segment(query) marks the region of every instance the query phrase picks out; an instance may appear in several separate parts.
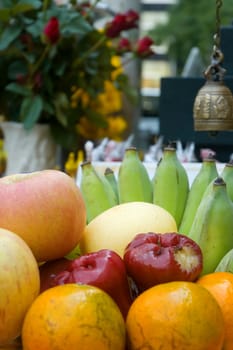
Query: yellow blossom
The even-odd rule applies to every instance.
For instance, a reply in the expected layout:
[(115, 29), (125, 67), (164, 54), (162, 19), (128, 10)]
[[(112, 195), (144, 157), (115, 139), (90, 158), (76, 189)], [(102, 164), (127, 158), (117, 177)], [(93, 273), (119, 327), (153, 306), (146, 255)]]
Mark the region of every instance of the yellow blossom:
[(77, 130), (80, 135), (87, 139), (97, 140), (102, 138), (102, 133), (101, 128), (99, 128), (96, 124), (92, 123), (89, 119), (87, 119), (84, 115), (80, 120), (76, 127)]
[(118, 90), (115, 88), (114, 84), (110, 81), (105, 81), (105, 89), (103, 93), (99, 94), (99, 95), (96, 102), (95, 100), (95, 106), (97, 111), (102, 114), (110, 114), (118, 112), (122, 109), (122, 93)]
[(89, 120), (85, 117), (82, 117), (78, 125), (77, 126), (77, 131), (85, 138), (94, 140), (98, 140), (107, 137), (110, 139), (117, 140), (121, 140), (122, 138), (122, 133), (126, 130), (127, 126), (127, 124), (125, 120), (122, 116), (111, 116), (106, 118), (107, 126), (106, 128), (100, 127), (94, 124)]
[(111, 77), (112, 75), (112, 80), (115, 80), (117, 76), (118, 75), (122, 73), (123, 73), (123, 69), (121, 60), (120, 56), (115, 55), (115, 56), (112, 57), (111, 62), (112, 64), (115, 68), (116, 69), (112, 72)]
[(119, 116), (115, 117), (109, 117), (108, 120), (108, 137), (111, 139), (116, 140), (120, 140), (121, 138), (122, 133), (126, 130), (127, 125), (126, 120), (122, 117), (124, 116)]
[(75, 108), (77, 107), (79, 103), (81, 104), (82, 108), (86, 108), (88, 105), (90, 101), (90, 97), (82, 88), (76, 89), (75, 90), (73, 86), (72, 89), (72, 91), (73, 93), (71, 97), (71, 105), (74, 109)]
[(123, 106), (122, 97), (122, 92), (115, 87), (114, 82), (118, 74), (123, 72), (120, 56), (113, 56), (111, 62), (115, 69), (112, 75), (112, 80), (108, 80), (104, 82), (104, 91), (98, 95), (95, 100), (91, 100), (90, 96), (82, 89), (72, 87), (71, 105), (76, 105), (80, 104), (84, 110), (87, 106), (102, 116), (102, 120), (106, 122), (106, 127), (100, 126), (89, 120), (87, 116), (83, 115), (76, 126), (77, 132), (85, 138), (87, 139), (98, 140), (107, 137), (117, 141), (122, 139), (122, 135), (127, 127), (127, 123), (124, 117), (121, 115)]

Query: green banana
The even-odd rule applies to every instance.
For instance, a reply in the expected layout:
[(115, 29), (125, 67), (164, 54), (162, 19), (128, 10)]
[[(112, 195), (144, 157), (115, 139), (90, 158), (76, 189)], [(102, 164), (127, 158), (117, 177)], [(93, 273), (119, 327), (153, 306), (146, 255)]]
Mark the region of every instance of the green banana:
[(89, 160), (85, 162), (81, 163), (81, 169), (82, 171), (80, 185), (80, 189), (86, 206), (87, 216), (87, 224), (95, 217), (104, 211), (118, 204), (117, 198), (109, 182), (105, 178), (105, 177), (100, 175), (96, 170), (93, 165)]
[(233, 249), (230, 249), (223, 257), (217, 266), (215, 270), (217, 272), (229, 272), (233, 273)]
[(114, 191), (117, 198), (119, 204), (119, 202), (118, 185), (116, 177), (114, 172), (111, 168), (107, 167), (104, 172), (104, 175), (105, 177), (112, 187), (113, 191)]
[(146, 168), (140, 158), (136, 147), (128, 147), (125, 151), (123, 159), (118, 171), (118, 184), (119, 202), (122, 203), (137, 201), (152, 202), (152, 187), (150, 178)]
[(162, 207), (168, 211), (174, 218), (178, 227), (179, 227), (185, 208), (186, 202), (188, 197), (189, 189), (189, 182), (187, 173), (181, 162), (179, 160), (177, 156), (176, 149), (173, 147), (169, 146), (164, 148), (163, 155), (156, 168), (154, 175), (152, 179), (153, 193), (153, 203), (158, 205)]
[(181, 223), (179, 227), (179, 231), (180, 233), (188, 235), (191, 227), (198, 207), (200, 203), (202, 197), (207, 187), (211, 181), (218, 177), (218, 173), (216, 165), (216, 160), (212, 158), (207, 158), (203, 160), (203, 161), (200, 169), (193, 181), (192, 185), (191, 185), (186, 204)]
[(231, 200), (233, 201), (233, 162), (229, 161), (231, 162), (226, 163), (221, 173), (221, 177), (223, 178), (226, 183), (226, 186), (227, 192)]
[(213, 182), (211, 182), (204, 194), (196, 213), (193, 223), (188, 236), (196, 242), (201, 248), (203, 255), (203, 268), (202, 275), (214, 272), (217, 266), (223, 257), (229, 250), (233, 248), (233, 204), (228, 195), (226, 189), (226, 184), (221, 177), (217, 177)]

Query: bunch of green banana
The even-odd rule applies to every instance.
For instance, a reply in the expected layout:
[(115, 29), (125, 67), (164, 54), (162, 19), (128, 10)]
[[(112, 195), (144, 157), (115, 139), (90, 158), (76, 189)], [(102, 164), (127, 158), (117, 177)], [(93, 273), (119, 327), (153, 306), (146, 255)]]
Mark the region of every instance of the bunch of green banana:
[(231, 200), (233, 201), (233, 162), (231, 161), (225, 164), (223, 169), (221, 173), (221, 177), (222, 177), (226, 184), (226, 186), (227, 192)]
[(188, 236), (198, 243), (203, 253), (203, 269), (202, 274), (206, 274), (214, 272), (217, 266), (223, 257), (229, 250), (233, 248), (233, 204), (228, 195), (226, 189), (226, 184), (221, 177), (217, 177), (213, 182), (211, 182), (204, 194), (196, 213), (193, 223)]
[(163, 155), (156, 168), (154, 175), (152, 179), (153, 195), (153, 203), (158, 205), (162, 207), (168, 211), (174, 218), (178, 227), (179, 227), (185, 208), (188, 196), (189, 190), (189, 182), (187, 173), (177, 156), (176, 149), (173, 147), (169, 146), (164, 148)]
[(220, 271), (225, 272), (229, 272), (233, 273), (233, 248), (232, 248), (225, 254), (217, 266), (215, 270), (216, 272)]
[(104, 175), (105, 177), (112, 187), (113, 191), (114, 191), (118, 201), (119, 202), (118, 185), (116, 177), (114, 172), (111, 168), (107, 167), (104, 172)]
[(86, 207), (87, 215), (87, 224), (95, 217), (104, 211), (118, 204), (118, 200), (116, 195), (112, 188), (112, 187), (105, 177), (97, 172), (93, 165), (89, 160), (85, 162), (81, 163), (81, 169), (82, 171), (80, 185), (80, 189), (82, 193)]
[(216, 160), (212, 158), (207, 158), (203, 160), (201, 167), (199, 171), (193, 181), (191, 185), (186, 204), (181, 223), (179, 227), (179, 231), (180, 233), (188, 235), (191, 227), (198, 207), (200, 203), (202, 197), (207, 187), (211, 181), (218, 177), (218, 173), (216, 165)]
[(142, 201), (152, 203), (152, 187), (150, 178), (146, 168), (140, 158), (136, 147), (130, 147), (125, 150), (123, 159), (118, 172), (118, 184), (119, 202), (123, 203), (135, 201)]

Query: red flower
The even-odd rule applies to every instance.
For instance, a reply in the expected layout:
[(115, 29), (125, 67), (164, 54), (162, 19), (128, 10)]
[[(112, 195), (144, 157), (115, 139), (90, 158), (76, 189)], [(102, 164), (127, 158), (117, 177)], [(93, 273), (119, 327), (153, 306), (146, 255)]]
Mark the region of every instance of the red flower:
[(134, 28), (137, 28), (138, 24), (139, 16), (137, 12), (133, 10), (128, 10), (125, 14), (125, 27), (124, 29), (126, 30)]
[(146, 36), (141, 39), (139, 39), (137, 43), (136, 52), (138, 56), (143, 56), (143, 57), (151, 55), (153, 52), (151, 48), (151, 46), (154, 42), (153, 41), (150, 37)]
[(125, 38), (121, 38), (118, 44), (117, 49), (118, 52), (121, 53), (128, 51), (131, 51), (131, 44), (129, 40), (130, 39)]
[(51, 17), (51, 18), (47, 24), (44, 29), (44, 33), (46, 37), (51, 44), (56, 44), (59, 39), (60, 36), (59, 23), (58, 19), (55, 17)]
[(106, 28), (106, 35), (111, 38), (113, 38), (117, 37), (124, 28), (125, 18), (126, 17), (122, 14), (117, 14), (112, 21), (107, 23)]
[(113, 20), (107, 23), (106, 28), (106, 35), (111, 38), (115, 38), (116, 37), (124, 30), (128, 30), (133, 28), (137, 28), (138, 24), (137, 22), (139, 18), (139, 16), (137, 12), (133, 10), (129, 10), (124, 14), (120, 13), (115, 16)]

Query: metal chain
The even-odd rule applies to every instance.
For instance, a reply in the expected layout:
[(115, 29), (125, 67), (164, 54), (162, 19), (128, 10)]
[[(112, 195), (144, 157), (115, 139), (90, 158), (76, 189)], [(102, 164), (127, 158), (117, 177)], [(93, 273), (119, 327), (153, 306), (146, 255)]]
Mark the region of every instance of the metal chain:
[(224, 1), (220, 0), (216, 0), (216, 32), (214, 35), (214, 42), (213, 51), (211, 59), (211, 64), (207, 68), (204, 74), (207, 79), (211, 79), (215, 81), (219, 81), (223, 80), (223, 76), (224, 76), (226, 71), (221, 65), (223, 61), (224, 57), (224, 56), (220, 48), (220, 28), (221, 24), (220, 15), (220, 9)]
[(220, 14), (220, 10), (222, 6), (223, 2), (222, 0), (216, 0), (216, 33), (214, 35), (214, 51), (218, 49), (219, 49), (220, 45), (220, 31), (221, 21)]

